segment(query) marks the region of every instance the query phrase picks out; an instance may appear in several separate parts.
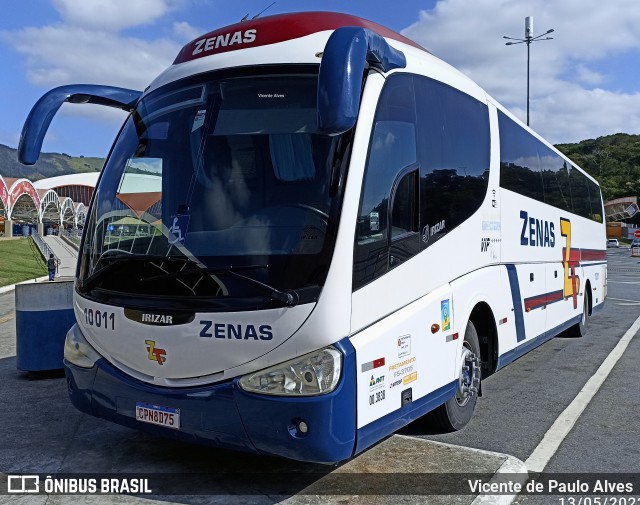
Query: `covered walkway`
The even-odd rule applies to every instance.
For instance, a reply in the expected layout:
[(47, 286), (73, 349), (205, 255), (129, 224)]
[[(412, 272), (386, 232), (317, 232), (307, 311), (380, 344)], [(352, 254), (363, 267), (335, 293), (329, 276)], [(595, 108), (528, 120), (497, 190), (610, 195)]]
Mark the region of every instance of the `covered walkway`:
[(58, 259), (60, 262), (57, 275), (61, 277), (71, 277), (75, 276), (76, 266), (78, 253), (76, 249), (61, 237), (50, 235), (44, 237), (44, 241)]

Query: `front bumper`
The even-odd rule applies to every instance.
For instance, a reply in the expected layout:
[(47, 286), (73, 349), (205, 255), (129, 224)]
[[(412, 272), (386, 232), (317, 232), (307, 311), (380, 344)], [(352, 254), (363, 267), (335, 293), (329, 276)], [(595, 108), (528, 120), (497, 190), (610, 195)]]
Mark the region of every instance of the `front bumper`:
[[(64, 362), (70, 399), (80, 411), (136, 429), (170, 438), (225, 448), (279, 456), (298, 460), (323, 463), (332, 463), (347, 459), (353, 455), (356, 438), (356, 402), (355, 351), (347, 338), (334, 345), (343, 353), (343, 374), (335, 390), (325, 395), (310, 397), (279, 397), (249, 393), (241, 389), (236, 378), (225, 383), (191, 388), (166, 388), (144, 383), (127, 375), (104, 360), (100, 360), (89, 370)], [(135, 408), (137, 401), (180, 409), (181, 428), (177, 430), (140, 422), (135, 417)], [(296, 428), (302, 420), (308, 427), (307, 433), (302, 433)]]

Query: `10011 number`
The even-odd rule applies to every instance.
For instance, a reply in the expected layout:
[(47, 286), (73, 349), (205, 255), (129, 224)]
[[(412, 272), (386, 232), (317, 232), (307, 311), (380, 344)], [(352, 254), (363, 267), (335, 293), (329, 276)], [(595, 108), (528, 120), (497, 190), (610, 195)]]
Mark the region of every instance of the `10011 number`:
[(85, 308), (84, 311), (85, 321), (87, 325), (106, 329), (115, 330), (115, 314), (111, 312), (89, 309), (91, 308)]

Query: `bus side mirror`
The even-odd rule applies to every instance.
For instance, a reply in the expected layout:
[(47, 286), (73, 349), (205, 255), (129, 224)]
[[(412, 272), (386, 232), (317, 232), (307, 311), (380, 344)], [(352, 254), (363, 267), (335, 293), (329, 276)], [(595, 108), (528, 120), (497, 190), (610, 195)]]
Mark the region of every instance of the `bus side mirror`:
[(333, 32), (326, 44), (321, 61), (318, 82), (318, 127), (321, 133), (336, 134), (344, 132), (354, 126), (358, 115), (360, 100), (363, 74), (366, 64), (387, 72), (396, 68), (405, 68), (406, 58), (402, 52), (390, 46), (382, 36), (368, 29), (359, 27), (341, 27)]
[(91, 103), (118, 108), (131, 112), (143, 92), (122, 88), (98, 85), (77, 84), (58, 87), (48, 92), (40, 98), (33, 107), (26, 120), (22, 130), (18, 151), (18, 158), (21, 163), (27, 165), (34, 165), (39, 157), (44, 137), (53, 118), (60, 107), (64, 102), (75, 103)]

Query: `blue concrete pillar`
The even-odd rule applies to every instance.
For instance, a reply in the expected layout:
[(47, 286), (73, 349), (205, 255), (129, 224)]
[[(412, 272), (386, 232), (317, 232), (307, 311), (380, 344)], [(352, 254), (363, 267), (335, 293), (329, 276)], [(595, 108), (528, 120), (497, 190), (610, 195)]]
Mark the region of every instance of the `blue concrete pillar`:
[(16, 346), (17, 368), (23, 371), (40, 371), (60, 369), (63, 367), (63, 354), (65, 337), (67, 332), (75, 322), (75, 318), (73, 310), (73, 294), (74, 280), (64, 281), (18, 284), (15, 288)]

